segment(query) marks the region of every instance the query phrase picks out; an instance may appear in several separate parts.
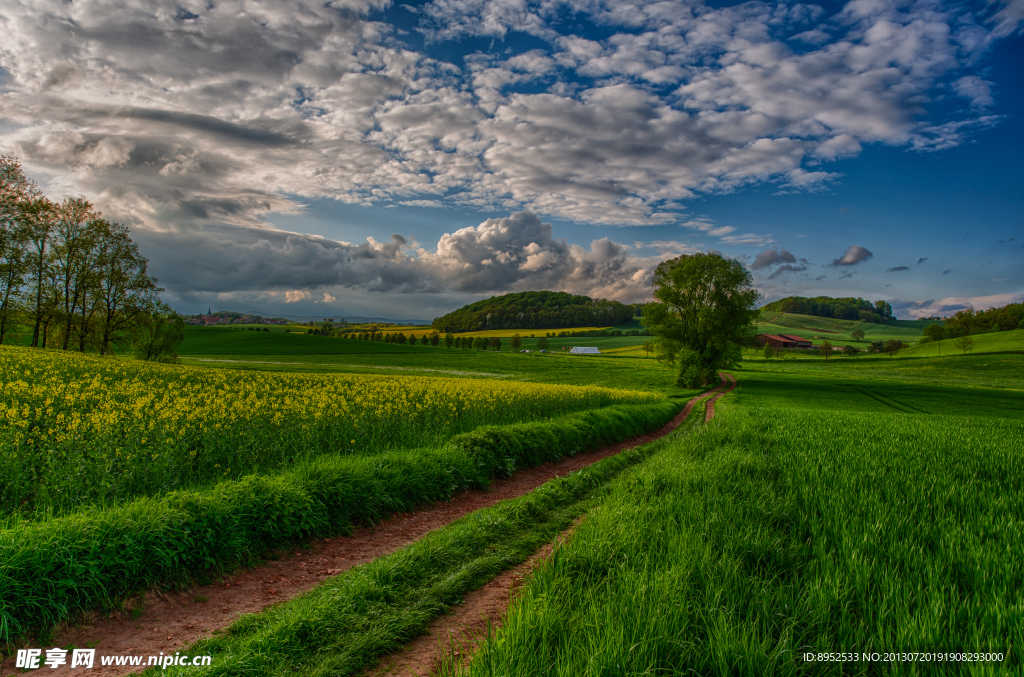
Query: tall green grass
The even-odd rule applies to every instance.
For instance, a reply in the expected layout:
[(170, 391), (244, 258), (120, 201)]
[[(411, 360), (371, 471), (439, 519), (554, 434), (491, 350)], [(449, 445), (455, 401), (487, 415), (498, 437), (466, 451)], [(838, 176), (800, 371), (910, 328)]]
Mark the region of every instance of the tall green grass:
[[(238, 620), (223, 635), (194, 644), (183, 652), (193, 655), (212, 654), (213, 666), (197, 671), (204, 675), (245, 675), (249, 677), (268, 677), (272, 675), (355, 675), (376, 664), (381, 655), (395, 651), (425, 630), (429, 621), (494, 576), (528, 558), (600, 499), (609, 480), (623, 470), (645, 460), (665, 445), (661, 440), (605, 459), (563, 478), (549, 481), (531, 493), (473, 513), (434, 532), (398, 552), (340, 574), (306, 594), (277, 607)], [(196, 669), (169, 668), (169, 674), (196, 674)]]
[(251, 559), (271, 549), (304, 538), (345, 532), (351, 525), (374, 521), (394, 512), (445, 499), (460, 489), (485, 486), (494, 476), (506, 475), (520, 467), (550, 461), (607, 443), (623, 440), (662, 426), (678, 412), (679, 405), (663, 401), (657, 404), (610, 407), (528, 424), (487, 429), (454, 438), (443, 448), (387, 452), (376, 455), (322, 456), (282, 473), (225, 481), (203, 491), (177, 491), (158, 498), (143, 498), (109, 509), (91, 509), (49, 520), (16, 524), (0, 531), (0, 638), (18, 636), (33, 627), (55, 624), (77, 611), (102, 607), (151, 585), (183, 579), (218, 566)]
[[(1024, 422), (1011, 420), (896, 414), (856, 414), (732, 409), (692, 435), (675, 439), (670, 449), (615, 480), (613, 492), (533, 578), (512, 609), (504, 627), (463, 671), (474, 676), (725, 675), (882, 674), (1020, 674), (1024, 619)], [(1004, 653), (1001, 664), (821, 663), (804, 661), (805, 652), (976, 651)]]

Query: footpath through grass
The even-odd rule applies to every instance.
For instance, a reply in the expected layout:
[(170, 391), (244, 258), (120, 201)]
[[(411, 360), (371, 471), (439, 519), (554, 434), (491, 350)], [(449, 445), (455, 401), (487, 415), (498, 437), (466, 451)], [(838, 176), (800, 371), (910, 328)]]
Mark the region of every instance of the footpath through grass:
[[(1024, 431), (1019, 394), (976, 387), (944, 391), (909, 383), (898, 392), (883, 381), (861, 394), (862, 382), (822, 378), (802, 390), (778, 375), (747, 369), (738, 375), (737, 397), (723, 399), (713, 423), (691, 435), (674, 439), (665, 451), (616, 479), (612, 493), (532, 579), (514, 605), (503, 629), (461, 671), (475, 676), (704, 674), (727, 675), (877, 674), (1020, 674), (1024, 641)], [(995, 654), (1001, 659), (955, 662), (948, 652)], [(852, 654), (847, 663), (806, 660), (805, 655)], [(884, 658), (888, 652), (926, 652), (916, 660)], [(1001, 406), (969, 406), (967, 395)]]
[(119, 600), (152, 586), (180, 582), (241, 562), (251, 561), (269, 551), (308, 538), (344, 534), (352, 527), (448, 498), (461, 489), (485, 487), (493, 478), (508, 476), (521, 469), (656, 430), (674, 417), (680, 405), (663, 401), (651, 404), (607, 407), (552, 419), (504, 426), (484, 426), (455, 437), (443, 447), (393, 451), (372, 455), (323, 455), (283, 472), (224, 481), (202, 491), (176, 491), (157, 498), (142, 498), (113, 507), (82, 510), (65, 516), (25, 523), (16, 522), (0, 531), (0, 639), (10, 639), (59, 622), (80, 611), (115, 606)]
[[(395, 651), (426, 630), (429, 621), (498, 574), (522, 562), (600, 501), (610, 480), (625, 469), (639, 463), (664, 447), (662, 440), (607, 458), (564, 478), (549, 481), (531, 493), (470, 514), (391, 555), (343, 573), (306, 594), (277, 607), (239, 619), (221, 636), (198, 642), (184, 651), (191, 655), (212, 654), (212, 667), (199, 669), (170, 668), (160, 674), (244, 675), (251, 677), (278, 675), (354, 675), (376, 664), (382, 655)], [(698, 406), (691, 421), (699, 419)]]

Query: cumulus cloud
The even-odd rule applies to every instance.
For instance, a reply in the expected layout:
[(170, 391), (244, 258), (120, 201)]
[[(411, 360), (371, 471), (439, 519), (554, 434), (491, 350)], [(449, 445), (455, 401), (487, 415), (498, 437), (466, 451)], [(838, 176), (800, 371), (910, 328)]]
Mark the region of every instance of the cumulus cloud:
[[(576, 221), (639, 226), (680, 222), (681, 200), (771, 181), (783, 192), (817, 190), (839, 177), (821, 164), (860, 153), (865, 144), (881, 143), (930, 150), (953, 147), (1003, 118), (982, 113), (992, 102), (991, 86), (973, 72), (982, 49), (1019, 28), (1019, 0), (998, 4), (976, 16), (959, 4), (855, 2), (830, 15), (815, 4), (749, 2), (722, 8), (688, 0), (435, 0), (417, 8), (418, 29), (450, 62), (411, 47), (393, 27), (373, 19), (389, 0), (265, 0), (255, 5), (244, 0), (136, 0), (114, 4), (11, 2), (5, 4), (0, 116), (6, 120), (0, 150), (20, 156), (28, 168), (71, 194), (87, 195), (110, 216), (159, 231), (198, 221), (257, 228), (267, 212), (301, 212), (309, 199), (509, 212), (519, 209)], [(458, 41), (468, 36), (501, 39), (514, 32), (534, 36), (525, 49), (511, 43), (493, 54), (458, 54)], [(962, 96), (964, 109), (943, 120), (922, 118), (921, 102), (938, 91)], [(685, 224), (732, 244), (766, 244), (770, 238), (694, 220)], [(602, 27), (597, 40), (578, 36), (568, 14)]]
[[(476, 226), (444, 234), (432, 251), (422, 247), (410, 249), (411, 239), (395, 234), (385, 243), (370, 237), (365, 243), (357, 244), (275, 230), (250, 228), (211, 229), (186, 233), (145, 233), (143, 242), (154, 252), (151, 268), (163, 285), (178, 296), (211, 293), (282, 291), (288, 303), (312, 298), (308, 289), (357, 289), (373, 292), (422, 293), (435, 294), (453, 292), (478, 294), (541, 289), (552, 289), (635, 302), (649, 297), (652, 271), (669, 253), (646, 258), (630, 255), (630, 247), (604, 238), (593, 241), (588, 249), (554, 237), (552, 226), (531, 213), (519, 212), (506, 217), (488, 219)], [(324, 291), (323, 302), (333, 302), (336, 296)]]
[(337, 299), (336, 297), (324, 291), (322, 301), (325, 303), (334, 303)]
[(873, 253), (862, 246), (853, 244), (849, 246), (841, 257), (833, 260), (832, 266), (851, 266), (872, 258)]
[(893, 267), (887, 268), (886, 272), (900, 272), (909, 270), (909, 266), (895, 266), (897, 267)]
[(780, 250), (776, 247), (772, 247), (758, 254), (751, 266), (751, 270), (759, 270), (780, 263), (796, 263), (796, 257), (784, 248)]

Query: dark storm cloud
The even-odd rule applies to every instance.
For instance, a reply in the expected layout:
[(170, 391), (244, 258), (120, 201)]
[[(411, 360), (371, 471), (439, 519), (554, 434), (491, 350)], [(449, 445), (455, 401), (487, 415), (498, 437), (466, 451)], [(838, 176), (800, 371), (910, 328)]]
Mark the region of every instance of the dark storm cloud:
[(784, 248), (780, 249), (773, 247), (758, 254), (750, 268), (753, 270), (759, 270), (780, 263), (787, 263), (789, 264), (796, 263), (796, 257)]
[(919, 265), (927, 261), (929, 259), (926, 257), (921, 257), (923, 258), (919, 258), (917, 262), (917, 265)]
[(807, 270), (806, 265), (796, 266), (785, 264), (776, 269), (772, 274), (768, 276), (768, 280), (773, 280), (785, 273), (794, 272), (803, 272)]
[(111, 111), (112, 116), (160, 122), (188, 129), (206, 132), (240, 142), (270, 146), (285, 146), (298, 142), (281, 133), (235, 124), (212, 116), (161, 110), (139, 109), (120, 109)]

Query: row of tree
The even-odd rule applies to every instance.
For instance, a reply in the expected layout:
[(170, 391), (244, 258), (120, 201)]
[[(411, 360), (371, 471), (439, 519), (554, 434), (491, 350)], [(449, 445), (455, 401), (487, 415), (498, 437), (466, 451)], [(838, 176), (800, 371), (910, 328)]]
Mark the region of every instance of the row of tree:
[[(929, 325), (925, 330), (925, 334), (932, 340), (939, 340), (943, 338), (956, 338), (963, 335), (971, 335), (1024, 328), (1024, 303), (1016, 303), (981, 311), (976, 311), (971, 308), (959, 311), (945, 320), (945, 326)], [(942, 332), (932, 328), (937, 326)]]
[(616, 301), (573, 295), (564, 292), (532, 291), (502, 295), (473, 303), (433, 320), (432, 325), (436, 331), (454, 333), (501, 329), (558, 328), (594, 326), (614, 326), (628, 323), (640, 310), (640, 304), (627, 305)]
[(849, 320), (859, 320), (878, 323), (883, 323), (893, 319), (893, 312), (890, 304), (881, 300), (872, 303), (860, 297), (845, 297), (837, 298), (825, 296), (810, 298), (794, 296), (784, 298), (767, 304), (760, 309), (764, 311), (781, 312)]
[[(463, 336), (457, 336), (449, 332), (442, 338), (437, 331), (417, 337), (413, 332), (407, 338), (404, 333), (363, 332), (343, 335), (351, 339), (377, 341), (400, 345), (410, 345), (437, 346), (443, 341), (445, 348), (452, 348), (486, 350), (490, 348), (500, 350), (503, 344), (501, 337)], [(522, 345), (522, 338), (517, 334), (511, 339), (511, 346), (515, 351)], [(547, 338), (542, 338), (543, 347), (547, 348)], [(315, 333), (319, 330), (308, 330), (308, 333)]]
[(0, 343), (30, 333), (29, 345), (82, 351), (94, 350), (106, 355), (113, 347), (131, 347), (142, 359), (157, 359), (171, 354), (184, 337), (183, 319), (159, 300), (157, 280), (147, 274), (148, 262), (131, 239), (126, 226), (103, 219), (88, 201), (72, 198), (57, 203), (44, 197), (35, 183), (26, 177), (19, 161), (9, 157), (0, 157)]

